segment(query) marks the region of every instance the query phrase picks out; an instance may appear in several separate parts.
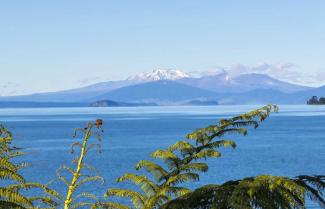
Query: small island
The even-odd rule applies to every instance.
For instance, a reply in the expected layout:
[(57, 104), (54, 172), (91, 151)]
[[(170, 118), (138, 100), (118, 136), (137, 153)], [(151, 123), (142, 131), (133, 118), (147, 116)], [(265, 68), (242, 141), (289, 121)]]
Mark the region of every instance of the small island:
[(188, 106), (214, 106), (218, 105), (218, 102), (217, 101), (203, 100), (192, 100), (190, 101), (189, 101), (185, 103), (184, 103), (181, 105)]
[(325, 105), (325, 97), (320, 97), (319, 100), (317, 96), (314, 96), (306, 102), (308, 103), (306, 104), (311, 105)]
[(158, 104), (154, 103), (135, 103), (121, 102), (109, 100), (100, 100), (102, 101), (97, 101), (90, 104), (91, 107), (130, 107), (147, 106), (158, 106)]

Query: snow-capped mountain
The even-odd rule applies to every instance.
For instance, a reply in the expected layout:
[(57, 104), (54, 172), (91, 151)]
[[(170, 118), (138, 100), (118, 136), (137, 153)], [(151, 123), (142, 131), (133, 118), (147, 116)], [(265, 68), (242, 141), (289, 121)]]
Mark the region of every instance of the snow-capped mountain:
[(157, 69), (159, 70), (154, 70), (150, 72), (141, 73), (134, 76), (129, 77), (127, 80), (140, 81), (149, 81), (168, 80), (178, 80), (184, 78), (189, 78), (190, 76), (190, 75), (184, 72), (177, 70), (173, 70)]
[(263, 89), (278, 90), (285, 93), (292, 93), (298, 91), (310, 89), (309, 87), (297, 85), (281, 81), (273, 78), (265, 74), (254, 74), (256, 73), (247, 74), (231, 75), (225, 72), (225, 73), (206, 75), (199, 78), (185, 78), (178, 81), (181, 83), (192, 86), (215, 92), (222, 93), (239, 93), (246, 92), (258, 89)]
[[(57, 92), (35, 94), (31, 95), (4, 97), (0, 97), (0, 101), (57, 102), (93, 102), (99, 100), (116, 100), (122, 102), (139, 102), (162, 101), (166, 103), (174, 104), (175, 101), (179, 102), (197, 99), (203, 99), (217, 101), (221, 104), (250, 104), (257, 103), (262, 104), (266, 102), (269, 103), (287, 104), (300, 102), (301, 104), (313, 95), (322, 95), (312, 92), (313, 88), (292, 84), (275, 79), (265, 74), (230, 74), (226, 71), (210, 74), (203, 75), (199, 77), (192, 76), (179, 70), (154, 70), (153, 72), (141, 73), (124, 80), (103, 82), (80, 88)], [(301, 98), (297, 95), (304, 95)]]

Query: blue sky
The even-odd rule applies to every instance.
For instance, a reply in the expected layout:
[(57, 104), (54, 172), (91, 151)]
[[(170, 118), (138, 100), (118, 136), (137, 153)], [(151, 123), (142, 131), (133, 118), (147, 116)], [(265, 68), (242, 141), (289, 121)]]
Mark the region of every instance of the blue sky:
[(52, 91), (76, 87), (100, 81), (123, 79), (130, 75), (159, 68), (178, 69), (188, 72), (209, 71), (219, 68), (253, 70), (263, 66), (269, 66), (264, 72), (280, 79), (317, 86), (325, 84), (325, 1), (307, 0), (210, 0), (159, 0), (129, 0), (104, 1), (94, 0), (61, 0), (50, 1), (38, 0), (20, 0), (0, 1), (0, 69), (2, 82), (0, 95)]

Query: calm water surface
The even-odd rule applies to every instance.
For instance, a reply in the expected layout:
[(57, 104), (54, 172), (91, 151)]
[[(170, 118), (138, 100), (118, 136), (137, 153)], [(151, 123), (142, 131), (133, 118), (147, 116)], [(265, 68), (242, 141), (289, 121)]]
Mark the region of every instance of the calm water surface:
[[(95, 166), (106, 181), (103, 185), (93, 186), (87, 189), (93, 190), (100, 195), (109, 187), (120, 186), (113, 181), (125, 172), (132, 172), (135, 164), (142, 159), (148, 159), (151, 152), (160, 148), (165, 148), (178, 140), (184, 139), (184, 135), (200, 127), (217, 123), (219, 119), (251, 110), (259, 106), (218, 106), (216, 107), (155, 107), (113, 108), (53, 108), (31, 109), (0, 109), (0, 121), (14, 133), (15, 140), (14, 144), (18, 147), (24, 147), (27, 155), (23, 157), (24, 161), (32, 163), (32, 167), (24, 170), (28, 180), (46, 183), (55, 177), (55, 170), (64, 164), (70, 166), (74, 156), (69, 152), (70, 144), (79, 140), (72, 138), (74, 127), (84, 127), (88, 121), (100, 118), (104, 120), (105, 135), (101, 143), (103, 151), (101, 154), (92, 153), (87, 160), (89, 164)], [(302, 174), (325, 174), (325, 106), (281, 106), (281, 113), (274, 114), (256, 130), (250, 130), (247, 137), (231, 136), (226, 138), (236, 140), (238, 147), (234, 150), (222, 150), (222, 157), (215, 160), (209, 160), (209, 172), (201, 175), (201, 181), (190, 184), (194, 187), (209, 183), (220, 183), (228, 180), (263, 174), (294, 176)], [(64, 190), (62, 186), (56, 184), (57, 190)]]

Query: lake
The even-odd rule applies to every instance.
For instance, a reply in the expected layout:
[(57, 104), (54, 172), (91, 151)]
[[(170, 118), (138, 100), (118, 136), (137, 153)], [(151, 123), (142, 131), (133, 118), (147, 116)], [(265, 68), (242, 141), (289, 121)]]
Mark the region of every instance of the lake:
[[(131, 107), (109, 108), (78, 108), (0, 109), (0, 120), (14, 135), (14, 145), (23, 148), (26, 153), (22, 160), (31, 163), (31, 167), (23, 171), (29, 181), (35, 181), (46, 183), (55, 177), (55, 171), (62, 165), (70, 165), (74, 157), (70, 152), (70, 144), (76, 142), (79, 138), (73, 138), (74, 128), (86, 126), (87, 122), (99, 118), (103, 119), (105, 133), (101, 144), (103, 152), (99, 154), (94, 151), (89, 155), (87, 162), (97, 168), (100, 173), (105, 179), (105, 184), (91, 187), (98, 195), (102, 195), (108, 187), (126, 186), (123, 184), (116, 184), (115, 179), (126, 172), (133, 172), (134, 165), (141, 159), (149, 159), (149, 154), (156, 149), (165, 148), (177, 141), (183, 139), (186, 134), (198, 128), (217, 123), (220, 118), (225, 118), (251, 110), (259, 106), (220, 106), (210, 107)], [(222, 149), (222, 157), (214, 160), (209, 160), (209, 171), (201, 175), (200, 181), (191, 184), (192, 188), (209, 183), (221, 183), (233, 179), (264, 174), (295, 176), (303, 174), (325, 174), (325, 106), (306, 106), (280, 106), (280, 113), (275, 113), (256, 130), (251, 129), (246, 137), (228, 135), (225, 139), (234, 139), (238, 146), (235, 150), (231, 149)], [(61, 191), (65, 188), (60, 185), (55, 185), (57, 189)]]

